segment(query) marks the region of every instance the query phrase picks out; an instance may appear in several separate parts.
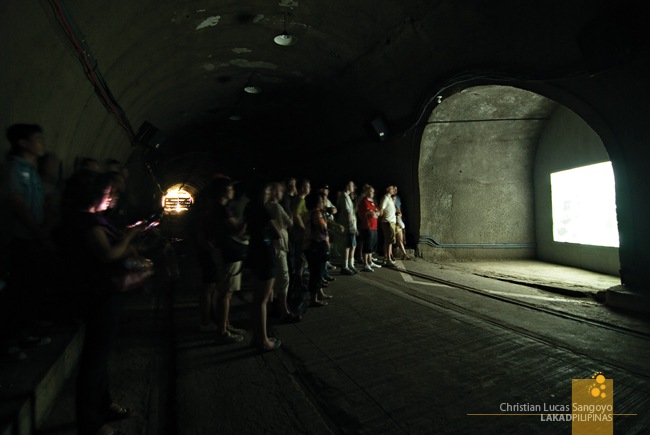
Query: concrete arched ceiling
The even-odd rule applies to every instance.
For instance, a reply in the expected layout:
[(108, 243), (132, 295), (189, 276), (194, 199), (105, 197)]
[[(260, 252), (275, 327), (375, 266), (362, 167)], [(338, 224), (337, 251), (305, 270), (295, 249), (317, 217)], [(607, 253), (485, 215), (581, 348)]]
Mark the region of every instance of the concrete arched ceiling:
[[(469, 71), (497, 71), (546, 77), (584, 69), (586, 64), (575, 36), (585, 25), (610, 13), (620, 3), (601, 1), (522, 2), (517, 0), (497, 2), (438, 0), (363, 0), (347, 1), (257, 0), (247, 1), (115, 0), (109, 1), (69, 0), (64, 1), (96, 59), (103, 76), (135, 129), (146, 120), (162, 130), (168, 139), (156, 158), (174, 180), (192, 175), (199, 164), (207, 174), (215, 164), (208, 159), (178, 158), (179, 153), (211, 153), (237, 164), (249, 158), (253, 165), (269, 163), (277, 152), (290, 153), (302, 149), (321, 150), (366, 139), (364, 122), (381, 112), (396, 133), (417, 120), (423, 102), (454, 74)], [(3, 42), (1, 81), (14, 85), (0, 93), (0, 115), (5, 122), (34, 121), (45, 125), (54, 149), (69, 161), (76, 155), (127, 157), (131, 146), (119, 126), (98, 102), (51, 11), (50, 2), (31, 3), (15, 0), (0, 4)], [(289, 48), (273, 44), (273, 38), (283, 30), (286, 15), (287, 31), (296, 37), (297, 43)], [(262, 94), (250, 95), (242, 91), (248, 82), (262, 88)], [(235, 111), (244, 118), (238, 123), (227, 119)]]

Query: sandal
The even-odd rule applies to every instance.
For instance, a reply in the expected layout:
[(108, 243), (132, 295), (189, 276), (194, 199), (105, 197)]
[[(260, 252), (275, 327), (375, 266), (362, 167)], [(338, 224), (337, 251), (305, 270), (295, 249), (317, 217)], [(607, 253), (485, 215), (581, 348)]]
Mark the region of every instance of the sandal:
[(267, 352), (274, 351), (280, 348), (282, 344), (280, 340), (274, 337), (270, 337), (269, 340), (273, 342), (273, 346), (271, 348), (267, 348), (263, 346), (259, 346), (259, 350), (263, 352)]
[(118, 405), (119, 406), (117, 409), (111, 408), (109, 410), (106, 417), (106, 422), (110, 422), (122, 420), (129, 418), (134, 414), (134, 410), (130, 408), (126, 408)]

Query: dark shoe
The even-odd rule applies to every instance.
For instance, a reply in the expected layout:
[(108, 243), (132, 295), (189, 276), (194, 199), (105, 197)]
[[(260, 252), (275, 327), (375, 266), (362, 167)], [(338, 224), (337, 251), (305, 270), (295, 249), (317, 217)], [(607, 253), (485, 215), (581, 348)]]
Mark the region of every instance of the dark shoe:
[(323, 279), (322, 281), (321, 279), (321, 287), (327, 287), (329, 286), (329, 282)]
[(331, 282), (335, 281), (335, 278), (330, 275), (325, 275), (323, 278), (328, 281)]
[(122, 407), (118, 409), (109, 409), (108, 413), (106, 417), (106, 422), (110, 422), (122, 420), (129, 418), (133, 415), (134, 411), (133, 409)]
[(347, 275), (350, 276), (356, 274), (349, 268), (344, 268), (341, 270), (341, 274), (343, 275)]
[(312, 301), (309, 306), (314, 308), (327, 306), (328, 304), (327, 302), (317, 301)]
[(321, 299), (331, 299), (334, 297), (331, 295), (327, 295), (323, 294), (320, 298)]

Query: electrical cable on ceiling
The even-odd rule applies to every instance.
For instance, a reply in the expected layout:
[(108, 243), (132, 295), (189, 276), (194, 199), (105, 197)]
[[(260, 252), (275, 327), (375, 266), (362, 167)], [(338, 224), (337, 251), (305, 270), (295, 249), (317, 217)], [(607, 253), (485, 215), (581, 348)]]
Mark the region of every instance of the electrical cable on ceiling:
[(108, 111), (114, 115), (120, 126), (124, 129), (132, 144), (136, 145), (136, 134), (124, 111), (114, 97), (97, 66), (97, 62), (92, 55), (83, 35), (74, 21), (63, 0), (49, 0), (50, 5), (58, 22), (71, 44), (76, 56), (83, 67), (85, 74), (91, 83), (101, 102)]

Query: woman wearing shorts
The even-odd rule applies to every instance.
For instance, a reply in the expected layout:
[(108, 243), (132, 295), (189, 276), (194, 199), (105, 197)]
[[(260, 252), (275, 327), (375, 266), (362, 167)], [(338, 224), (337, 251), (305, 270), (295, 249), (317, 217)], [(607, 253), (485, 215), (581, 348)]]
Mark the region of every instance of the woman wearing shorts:
[(362, 257), (364, 265), (362, 270), (368, 272), (374, 272), (373, 268), (378, 268), (382, 266), (375, 264), (372, 260), (372, 254), (376, 252), (378, 239), (377, 235), (378, 219), (379, 215), (377, 206), (374, 200), (374, 196), (375, 190), (371, 185), (366, 185), (361, 199), (358, 206), (358, 214), (360, 219), (359, 223), (360, 233), (363, 248)]

